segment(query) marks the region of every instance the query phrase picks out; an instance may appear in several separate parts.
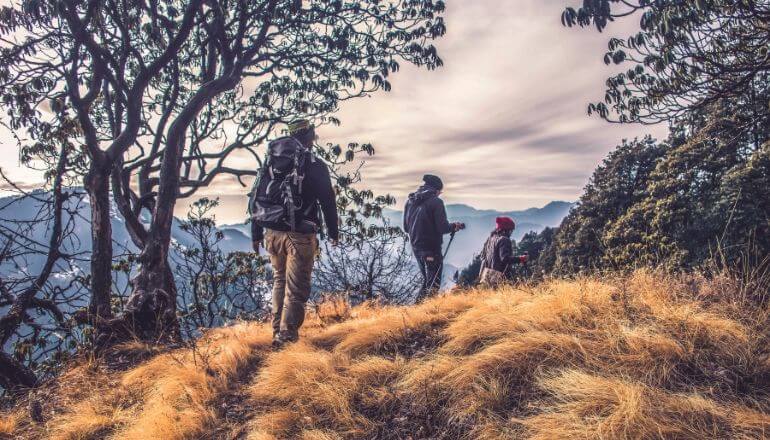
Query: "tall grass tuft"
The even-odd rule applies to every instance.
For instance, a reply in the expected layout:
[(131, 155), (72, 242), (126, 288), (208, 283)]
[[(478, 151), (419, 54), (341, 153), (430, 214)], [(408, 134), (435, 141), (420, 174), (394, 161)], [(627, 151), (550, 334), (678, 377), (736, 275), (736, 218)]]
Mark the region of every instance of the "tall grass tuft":
[[(761, 287), (725, 273), (670, 275), (640, 270), (635, 274), (546, 281), (537, 285), (454, 292), (411, 307), (382, 307), (371, 304), (353, 308), (337, 302), (313, 308), (299, 341), (277, 352), (269, 351), (270, 329), (262, 324), (245, 324), (208, 332), (195, 348), (162, 353), (126, 372), (109, 375), (95, 367), (75, 369), (61, 377), (66, 386), (54, 392), (61, 410), (36, 431), (23, 420), (9, 428), (20, 438), (101, 439), (168, 439), (219, 438), (223, 424), (251, 439), (721, 439), (758, 439), (770, 437), (770, 329), (767, 305), (748, 290)], [(235, 395), (244, 417), (225, 421), (219, 408), (230, 403)], [(91, 390), (81, 389), (89, 380), (94, 384)]]

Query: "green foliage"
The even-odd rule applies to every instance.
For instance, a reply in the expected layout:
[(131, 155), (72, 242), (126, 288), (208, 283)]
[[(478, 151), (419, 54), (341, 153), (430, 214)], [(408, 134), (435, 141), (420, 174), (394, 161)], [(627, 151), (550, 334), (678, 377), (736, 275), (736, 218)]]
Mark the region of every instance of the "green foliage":
[(461, 287), (468, 288), (476, 286), (478, 283), (479, 276), (481, 271), (481, 255), (474, 255), (472, 262), (467, 266), (459, 271), (455, 280), (456, 284)]
[(563, 25), (595, 26), (600, 32), (617, 17), (640, 13), (640, 31), (625, 40), (610, 38), (605, 64), (631, 64), (629, 69), (608, 79), (604, 101), (589, 105), (589, 113), (596, 112), (606, 119), (643, 123), (668, 122), (672, 130), (666, 142), (659, 143), (648, 138), (619, 146), (596, 171), (576, 208), (566, 217), (554, 242), (555, 273), (568, 274), (597, 269), (630, 269), (640, 266), (662, 266), (672, 269), (691, 269), (717, 256), (729, 260), (739, 260), (739, 249), (754, 248), (761, 254), (770, 254), (770, 204), (770, 169), (767, 158), (770, 136), (770, 61), (768, 57), (770, 4), (766, 1), (744, 0), (653, 1), (585, 0), (579, 9), (567, 8), (562, 16)]
[(614, 18), (635, 14), (639, 15), (640, 30), (626, 39), (613, 38), (609, 40), (604, 63), (629, 65), (628, 69), (608, 79), (604, 101), (589, 105), (589, 113), (597, 112), (602, 118), (613, 119), (613, 113), (618, 121), (652, 123), (685, 117), (693, 110), (702, 109), (721, 100), (745, 95), (770, 69), (768, 50), (770, 46), (770, 28), (767, 24), (770, 13), (770, 3), (763, 0), (701, 0), (693, 1), (671, 0), (584, 0), (581, 8), (567, 8), (562, 15), (562, 23), (567, 26), (578, 25), (584, 27), (593, 24), (601, 32)]
[(647, 137), (641, 140), (625, 141), (612, 152), (596, 170), (578, 203), (563, 222), (555, 239), (556, 244), (554, 270), (558, 273), (575, 273), (598, 267), (603, 265), (606, 248), (604, 237), (608, 228), (631, 207), (646, 195), (645, 185), (664, 149), (651, 138)]
[(756, 235), (760, 249), (770, 251), (770, 243), (766, 238), (770, 211), (765, 201), (770, 195), (770, 186), (764, 185), (770, 171), (762, 157), (766, 156), (768, 132), (758, 133), (766, 144), (753, 148), (754, 132), (746, 136), (738, 122), (741, 116), (723, 108), (710, 112), (707, 124), (683, 144), (669, 149), (664, 158), (650, 176), (644, 199), (632, 207), (610, 228), (605, 236), (609, 251), (606, 259), (615, 266), (626, 267), (630, 264), (653, 265), (665, 265), (671, 268), (689, 268), (697, 266), (713, 256), (717, 249), (744, 247)]
[(557, 228), (546, 227), (543, 231), (537, 233), (533, 231), (526, 233), (519, 242), (516, 251), (519, 254), (526, 254), (530, 258), (526, 265), (512, 267), (515, 271), (514, 276), (518, 278), (525, 278), (534, 277), (539, 278), (552, 271), (555, 263), (555, 254), (553, 244), (554, 239), (558, 231)]
[[(730, 101), (709, 107), (708, 111), (693, 113), (688, 123), (675, 126), (667, 142), (659, 143), (647, 138), (643, 141), (625, 142), (611, 153), (594, 174), (577, 206), (563, 222), (554, 244), (556, 274), (569, 274), (598, 269), (631, 269), (642, 266), (662, 266), (674, 270), (695, 268), (720, 255), (729, 262), (739, 259), (742, 250), (752, 246), (761, 254), (770, 254), (770, 161), (768, 157), (770, 146), (770, 130), (766, 123), (770, 111), (756, 108), (745, 101)], [(767, 98), (768, 91), (766, 86), (752, 95)]]

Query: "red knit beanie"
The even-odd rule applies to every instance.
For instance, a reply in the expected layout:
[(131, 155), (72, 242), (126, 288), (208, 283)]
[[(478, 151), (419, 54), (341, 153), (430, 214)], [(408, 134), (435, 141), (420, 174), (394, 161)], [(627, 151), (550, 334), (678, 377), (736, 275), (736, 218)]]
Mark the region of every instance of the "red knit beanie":
[(515, 228), (515, 222), (509, 217), (497, 217), (496, 219), (496, 223), (497, 229), (504, 230), (514, 230)]

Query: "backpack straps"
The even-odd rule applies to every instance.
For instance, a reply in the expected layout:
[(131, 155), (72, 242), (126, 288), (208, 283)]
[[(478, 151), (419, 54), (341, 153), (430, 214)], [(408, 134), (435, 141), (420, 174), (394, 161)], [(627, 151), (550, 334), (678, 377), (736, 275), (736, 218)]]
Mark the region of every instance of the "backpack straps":
[(296, 232), (296, 223), (294, 199), (291, 188), (286, 180), (282, 185), (282, 189), (285, 195), (285, 200), (288, 205), (287, 209), (289, 217), (289, 225), (292, 231), (292, 232)]

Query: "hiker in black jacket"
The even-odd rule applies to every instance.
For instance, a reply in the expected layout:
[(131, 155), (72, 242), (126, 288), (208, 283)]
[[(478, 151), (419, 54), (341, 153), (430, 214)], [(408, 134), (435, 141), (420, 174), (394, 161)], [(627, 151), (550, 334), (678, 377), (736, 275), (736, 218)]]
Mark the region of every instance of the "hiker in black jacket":
[(524, 264), (527, 260), (527, 255), (514, 255), (512, 242), (510, 237), (515, 227), (515, 223), (510, 217), (498, 217), (496, 220), (496, 229), (492, 231), (490, 236), (485, 243), (481, 255), (481, 269), (479, 282), (484, 285), (491, 286), (497, 285), (505, 281), (507, 272), (510, 267), (515, 264)]
[[(304, 321), (306, 304), (311, 293), (311, 279), (315, 258), (319, 252), (319, 244), (317, 235), (321, 230), (321, 225), (325, 223), (329, 241), (333, 246), (337, 245), (339, 237), (338, 218), (335, 194), (327, 165), (322, 161), (311, 157), (300, 171), (303, 177), (299, 180), (302, 190), (298, 201), (291, 202), (299, 206), (293, 225), (289, 223), (283, 224), (277, 223), (265, 228), (252, 218), (252, 232), (253, 248), (257, 253), (263, 244), (269, 254), (273, 271), (273, 292), (272, 299), (274, 347), (278, 348), (289, 342), (296, 342), (299, 336), (298, 332)], [(316, 138), (314, 127), (309, 121), (302, 119), (289, 124), (289, 134), (305, 148), (311, 152)], [(287, 159), (284, 157), (274, 159), (280, 168), (278, 161)]]
[(409, 195), (404, 212), (404, 229), (408, 234), (413, 251), (418, 263), (423, 279), (422, 287), (418, 301), (436, 293), (440, 289), (443, 269), (443, 235), (453, 233), (465, 228), (464, 223), (449, 223), (443, 201), (439, 197), (443, 188), (443, 183), (439, 177), (426, 174), (423, 178), (424, 184), (417, 191)]

